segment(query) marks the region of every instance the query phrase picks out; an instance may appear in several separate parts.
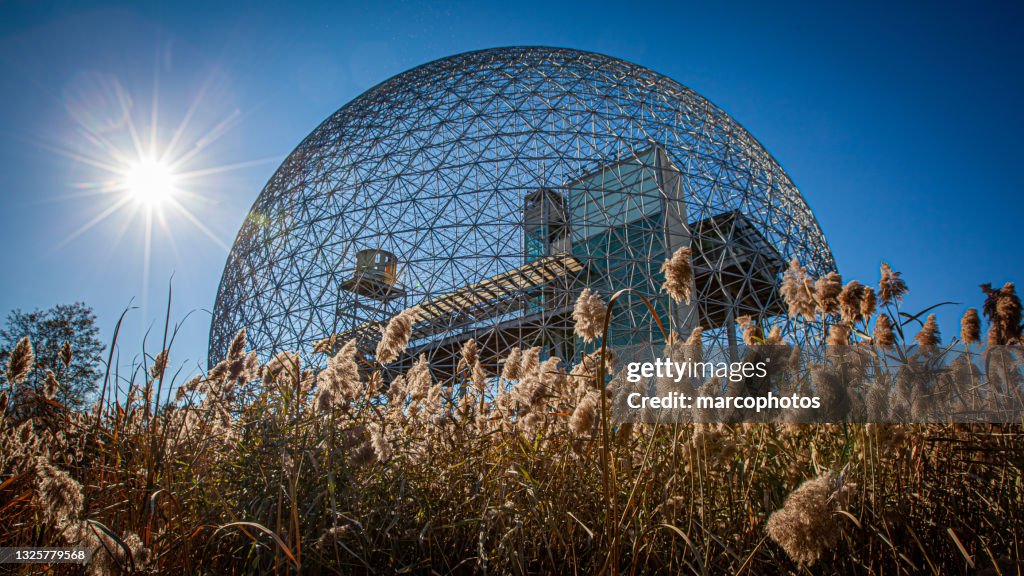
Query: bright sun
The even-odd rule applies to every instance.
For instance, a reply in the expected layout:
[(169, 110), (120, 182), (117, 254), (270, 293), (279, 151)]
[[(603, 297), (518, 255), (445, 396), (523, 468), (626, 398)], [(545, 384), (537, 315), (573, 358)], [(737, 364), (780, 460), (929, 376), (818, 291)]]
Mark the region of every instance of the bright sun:
[(139, 203), (152, 208), (158, 207), (166, 200), (170, 199), (175, 193), (176, 176), (167, 164), (151, 159), (142, 159), (125, 172), (124, 184), (129, 196)]

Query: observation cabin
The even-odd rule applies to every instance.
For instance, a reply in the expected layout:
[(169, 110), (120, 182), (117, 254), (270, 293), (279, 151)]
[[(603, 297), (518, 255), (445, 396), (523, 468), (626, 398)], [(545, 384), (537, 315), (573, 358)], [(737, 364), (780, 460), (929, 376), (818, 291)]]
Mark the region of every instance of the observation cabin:
[(357, 252), (355, 256), (355, 269), (352, 277), (342, 284), (343, 289), (381, 301), (388, 301), (405, 296), (405, 291), (397, 285), (398, 271), (398, 257), (390, 252), (378, 249), (365, 249)]

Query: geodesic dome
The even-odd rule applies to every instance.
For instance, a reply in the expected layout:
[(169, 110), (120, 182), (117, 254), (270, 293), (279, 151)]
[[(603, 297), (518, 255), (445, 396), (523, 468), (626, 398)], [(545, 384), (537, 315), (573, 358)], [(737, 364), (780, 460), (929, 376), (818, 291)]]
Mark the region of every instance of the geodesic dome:
[[(599, 54), (547, 47), (513, 47), (469, 52), (427, 63), (384, 81), (339, 109), (304, 139), (277, 170), (254, 203), (230, 252), (218, 292), (209, 341), (210, 362), (222, 357), (234, 333), (246, 326), (251, 346), (264, 355), (282, 349), (304, 349), (329, 335), (357, 339), (370, 354), (381, 327), (396, 312), (418, 307), (410, 354), (451, 355), (469, 336), (498, 353), (510, 344), (541, 345), (567, 359), (579, 354), (580, 344), (571, 334), (571, 303), (584, 285), (608, 295), (624, 286), (650, 296), (660, 316), (682, 329), (701, 324), (710, 344), (734, 339), (734, 318), (748, 313), (766, 324), (781, 322), (796, 340), (803, 328), (785, 319), (777, 285), (787, 262), (795, 256), (814, 276), (833, 271), (835, 262), (813, 214), (784, 170), (744, 128), (713, 104), (679, 83), (638, 65)], [(692, 245), (695, 299), (691, 306), (674, 306), (661, 292), (660, 264), (678, 247)], [(611, 337), (618, 343), (659, 337), (648, 309), (631, 295), (614, 308)]]

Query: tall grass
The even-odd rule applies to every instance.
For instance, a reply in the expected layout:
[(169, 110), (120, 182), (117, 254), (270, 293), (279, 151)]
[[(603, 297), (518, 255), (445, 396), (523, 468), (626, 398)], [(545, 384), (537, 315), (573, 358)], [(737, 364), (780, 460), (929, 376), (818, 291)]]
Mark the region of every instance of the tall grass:
[[(283, 351), (264, 364), (247, 349), (244, 330), (233, 342), (226, 358), (209, 371), (180, 384), (168, 371), (170, 342), (124, 374), (112, 370), (100, 400), (88, 414), (71, 411), (43, 393), (15, 419), (4, 396), (0, 434), (0, 546), (82, 545), (94, 551), (90, 574), (170, 573), (641, 573), (734, 574), (739, 573), (1018, 574), (1024, 530), (1024, 439), (1020, 426), (707, 424), (614, 424), (609, 417), (605, 372), (616, 370), (612, 356), (599, 347), (575, 367), (539, 355), (539, 349), (510, 350), (500, 375), (486, 373), (473, 343), (466, 343), (455, 379), (436, 383), (424, 358), (387, 384), (379, 360), (389, 361), (404, 352), (414, 316), (401, 316), (388, 325), (374, 359), (362, 357), (353, 344), (328, 339), (316, 346), (324, 362), (307, 366), (294, 351)], [(792, 314), (820, 324), (832, 344), (883, 343), (906, 349), (915, 325), (919, 338), (938, 339), (935, 321), (899, 309), (907, 284), (885, 265), (878, 288), (842, 283), (838, 275), (815, 280), (794, 263), (782, 288)], [(1010, 284), (1000, 290), (987, 289), (983, 310), (990, 322), (989, 344), (1020, 343), (1020, 303)], [(587, 291), (576, 310), (577, 331), (586, 340), (603, 341), (609, 303)], [(688, 268), (677, 259), (664, 268), (673, 299), (689, 299)], [(28, 341), (13, 354), (5, 372), (14, 387), (34, 363)], [(965, 315), (961, 333), (966, 345), (981, 339), (977, 312)], [(755, 333), (756, 321), (742, 320), (750, 344), (776, 343), (781, 335)], [(74, 573), (76, 567), (60, 566), (54, 572)]]

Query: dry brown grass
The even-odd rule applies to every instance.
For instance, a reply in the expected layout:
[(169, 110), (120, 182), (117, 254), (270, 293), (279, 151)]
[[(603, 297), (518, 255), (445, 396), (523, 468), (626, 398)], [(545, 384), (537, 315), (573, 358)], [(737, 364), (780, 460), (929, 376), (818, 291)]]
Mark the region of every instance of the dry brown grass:
[[(47, 397), (35, 397), (31, 420), (0, 422), (0, 546), (83, 545), (96, 551), (93, 573), (464, 573), (861, 573), (896, 574), (1017, 573), (1024, 531), (1024, 437), (1019, 426), (924, 426), (735, 424), (612, 425), (599, 353), (574, 368), (538, 356), (538, 349), (511, 351), (502, 376), (483, 374), (473, 346), (464, 349), (460, 375), (454, 382), (433, 382), (424, 360), (387, 386), (378, 366), (345, 342), (326, 341), (317, 349), (331, 356), (322, 366), (302, 365), (299, 355), (283, 351), (265, 365), (247, 353), (242, 332), (221, 364), (172, 391), (164, 351), (126, 377), (114, 373), (98, 407), (86, 414), (70, 411)], [(863, 343), (882, 332), (903, 347), (905, 323), (897, 310), (907, 285), (886, 265), (879, 293), (887, 311), (881, 329), (865, 287), (830, 277), (815, 284), (795, 271), (786, 291), (792, 313), (831, 323), (830, 313), (845, 316), (844, 338)], [(579, 313), (584, 334), (597, 337), (605, 303), (588, 294)], [(397, 355), (408, 341), (402, 318), (386, 338), (385, 356)], [(1002, 303), (1000, 334), (1019, 335), (1005, 320), (1016, 312), (1012, 301)], [(31, 360), (25, 349), (10, 371), (18, 375)], [(978, 328), (971, 323), (966, 331), (977, 340)], [(484, 375), (496, 384), (483, 391)]]

